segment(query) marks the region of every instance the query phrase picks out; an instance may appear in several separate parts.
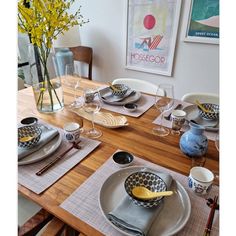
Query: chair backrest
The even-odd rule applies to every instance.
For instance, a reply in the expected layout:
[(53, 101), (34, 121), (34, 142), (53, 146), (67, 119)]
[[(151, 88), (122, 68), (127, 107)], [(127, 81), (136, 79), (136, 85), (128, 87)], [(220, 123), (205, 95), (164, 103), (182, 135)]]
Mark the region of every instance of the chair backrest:
[(198, 100), (202, 103), (211, 103), (219, 105), (219, 96), (217, 94), (207, 93), (188, 93), (184, 95), (181, 99), (183, 101), (187, 102), (192, 103), (194, 104), (196, 100)]
[(18, 78), (18, 90), (24, 89), (25, 87), (24, 82), (19, 76)]
[(88, 71), (86, 79), (92, 80), (92, 69), (93, 53), (93, 49), (91, 47), (83, 46), (78, 46), (76, 47), (70, 47), (70, 49), (73, 53), (74, 60), (77, 61), (84, 63), (88, 65)]
[[(146, 93), (153, 94), (151, 95), (156, 95), (158, 87), (158, 86), (150, 82), (138, 79), (130, 78), (118, 78), (114, 80), (113, 80), (112, 84), (117, 84), (122, 83), (128, 86), (132, 89)], [(162, 92), (158, 95), (164, 95), (164, 90), (162, 94)]]

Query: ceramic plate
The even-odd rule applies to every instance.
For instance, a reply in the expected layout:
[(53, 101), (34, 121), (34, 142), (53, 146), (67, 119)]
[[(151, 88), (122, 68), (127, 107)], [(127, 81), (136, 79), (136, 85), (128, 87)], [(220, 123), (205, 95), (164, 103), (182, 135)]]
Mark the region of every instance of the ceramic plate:
[(110, 94), (111, 93), (109, 87), (102, 89), (100, 91), (101, 100), (105, 103), (113, 105), (124, 105), (128, 103), (132, 103), (137, 102), (140, 98), (141, 97), (141, 93), (139, 91), (135, 91), (135, 93), (130, 95), (130, 96), (127, 97), (120, 101), (109, 101), (109, 100), (104, 98), (104, 96), (106, 96)]
[(187, 116), (186, 118), (188, 121), (193, 120), (194, 120), (199, 124), (203, 126), (204, 126), (207, 131), (212, 131), (217, 132), (219, 129), (219, 125), (218, 120), (206, 120), (202, 118), (201, 117), (199, 114), (198, 107), (195, 105), (191, 105), (186, 107), (183, 109), (187, 114)]
[(21, 160), (18, 161), (18, 165), (22, 165), (31, 164), (42, 160), (50, 155), (59, 148), (60, 145), (62, 141), (62, 133), (61, 135), (59, 131), (59, 134), (53, 139), (36, 152), (32, 153)]
[[(173, 179), (170, 189), (176, 193), (171, 196), (164, 199), (164, 205), (162, 210), (156, 218), (153, 223), (149, 231), (149, 236), (159, 236), (174, 235), (184, 227), (188, 220), (190, 216), (191, 210), (191, 205), (189, 197), (186, 191), (182, 185), (177, 181)], [(128, 193), (125, 192), (124, 185), (125, 179), (132, 173), (138, 171), (142, 171), (148, 169), (145, 167), (138, 167), (133, 166), (122, 169), (116, 172), (107, 178), (103, 184), (100, 191), (99, 198), (99, 202), (100, 208), (102, 212), (108, 223), (120, 232), (125, 235), (131, 235), (115, 226), (112, 222), (108, 220), (107, 215), (112, 210), (116, 207), (118, 202)]]
[[(126, 117), (121, 115), (114, 115), (110, 113), (104, 112), (99, 112), (94, 114), (94, 121), (95, 123), (107, 128), (111, 128), (113, 129), (121, 127), (128, 126), (129, 125)], [(84, 111), (83, 108), (75, 108), (71, 110), (80, 116), (86, 119), (91, 121), (92, 119), (92, 115)]]

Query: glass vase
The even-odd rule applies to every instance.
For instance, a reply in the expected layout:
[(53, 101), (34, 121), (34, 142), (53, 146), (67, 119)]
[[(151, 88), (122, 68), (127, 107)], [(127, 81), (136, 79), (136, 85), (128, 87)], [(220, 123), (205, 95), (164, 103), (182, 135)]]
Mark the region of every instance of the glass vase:
[(57, 74), (57, 69), (54, 63), (54, 54), (48, 49), (43, 50), (33, 45), (29, 45), (29, 56), (30, 68), (31, 80), (34, 96), (36, 107), (39, 112), (50, 113), (56, 112), (64, 108), (64, 102), (62, 86), (61, 79)]

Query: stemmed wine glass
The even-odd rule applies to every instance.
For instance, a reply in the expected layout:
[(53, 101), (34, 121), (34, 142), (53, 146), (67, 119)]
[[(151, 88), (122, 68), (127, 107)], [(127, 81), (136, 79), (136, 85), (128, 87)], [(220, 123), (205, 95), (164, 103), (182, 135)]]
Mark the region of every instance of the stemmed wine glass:
[(71, 108), (78, 108), (82, 107), (83, 103), (83, 99), (82, 98), (79, 94), (80, 94), (79, 92), (80, 90), (83, 91), (80, 88), (80, 84), (81, 78), (79, 74), (79, 70), (78, 65), (74, 64), (66, 64), (65, 69), (65, 75), (67, 76), (66, 80), (66, 84), (70, 87), (73, 87), (74, 91), (74, 99), (73, 103), (68, 106)]
[(166, 136), (170, 133), (169, 129), (163, 126), (163, 120), (164, 112), (167, 111), (172, 108), (172, 107), (174, 103), (174, 89), (172, 85), (168, 84), (160, 84), (158, 87), (155, 98), (155, 104), (156, 108), (160, 111), (161, 115), (161, 118), (160, 125), (154, 127), (152, 131), (154, 135), (161, 136)]
[(219, 151), (219, 133), (218, 133), (215, 138), (215, 146), (218, 151)]
[[(98, 138), (102, 135), (102, 131), (95, 129), (94, 120), (95, 114), (99, 112), (101, 108), (101, 103), (99, 99), (86, 99), (86, 97), (84, 99), (84, 103), (83, 107), (84, 111), (91, 115), (92, 128), (88, 130), (85, 130), (83, 134), (88, 137), (91, 138)], [(96, 94), (98, 93), (97, 90), (92, 91), (95, 92), (92, 94)], [(86, 96), (86, 91), (84, 92), (84, 96)], [(90, 92), (91, 94), (91, 90), (90, 88)]]

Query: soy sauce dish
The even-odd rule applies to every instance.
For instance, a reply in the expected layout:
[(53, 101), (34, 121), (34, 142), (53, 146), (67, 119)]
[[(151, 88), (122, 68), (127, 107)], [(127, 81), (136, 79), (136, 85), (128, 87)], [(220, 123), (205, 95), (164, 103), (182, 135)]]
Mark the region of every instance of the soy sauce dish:
[(132, 112), (136, 110), (138, 106), (137, 104), (133, 103), (128, 103), (123, 106), (125, 110)]
[(23, 119), (22, 118), (21, 123), (23, 125), (32, 125), (37, 124), (38, 120), (36, 117), (27, 117)]
[(113, 161), (120, 167), (126, 167), (130, 165), (133, 161), (134, 159), (133, 155), (127, 152), (123, 151), (118, 151), (120, 152), (116, 152), (113, 156)]

